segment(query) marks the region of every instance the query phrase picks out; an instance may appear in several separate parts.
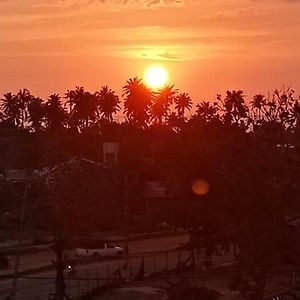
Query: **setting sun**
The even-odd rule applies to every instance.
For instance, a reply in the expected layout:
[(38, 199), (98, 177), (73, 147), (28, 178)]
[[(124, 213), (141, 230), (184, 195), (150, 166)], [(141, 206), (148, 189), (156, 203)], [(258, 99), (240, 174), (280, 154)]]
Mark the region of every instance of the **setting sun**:
[(160, 88), (164, 86), (168, 81), (168, 71), (163, 66), (153, 65), (151, 66), (149, 66), (145, 71), (144, 78), (148, 86), (155, 89), (156, 88)]

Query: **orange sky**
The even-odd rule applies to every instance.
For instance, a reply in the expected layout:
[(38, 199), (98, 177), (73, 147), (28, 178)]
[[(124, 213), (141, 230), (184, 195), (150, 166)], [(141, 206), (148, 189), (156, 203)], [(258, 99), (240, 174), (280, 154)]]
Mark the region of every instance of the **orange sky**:
[(214, 100), (216, 93), (224, 94), (227, 89), (243, 89), (247, 95), (252, 96), (254, 92), (266, 93), (284, 85), (293, 86), (300, 94), (300, 0), (161, 0), (0, 0), (0, 93), (10, 91), (15, 92), (20, 88), (27, 87), (37, 96), (45, 97), (54, 92), (61, 93), (78, 85), (83, 85), (87, 90), (94, 91), (107, 84), (120, 94), (121, 88), (130, 77), (141, 76), (148, 65), (155, 61), (159, 61), (169, 69), (171, 80), (181, 91), (189, 92), (195, 102), (202, 100)]

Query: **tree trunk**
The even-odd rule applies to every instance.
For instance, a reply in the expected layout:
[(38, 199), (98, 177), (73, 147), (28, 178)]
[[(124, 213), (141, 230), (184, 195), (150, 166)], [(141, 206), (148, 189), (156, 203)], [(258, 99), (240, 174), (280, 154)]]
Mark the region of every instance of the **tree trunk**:
[(56, 287), (56, 300), (63, 300), (65, 295), (65, 291), (64, 272), (64, 264), (63, 257), (64, 245), (62, 237), (58, 237), (56, 240), (55, 246), (56, 260), (56, 283), (55, 281)]

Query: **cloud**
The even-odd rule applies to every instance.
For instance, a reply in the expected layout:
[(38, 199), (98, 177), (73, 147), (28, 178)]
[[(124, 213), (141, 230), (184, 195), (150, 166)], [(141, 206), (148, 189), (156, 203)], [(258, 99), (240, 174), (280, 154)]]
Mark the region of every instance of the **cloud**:
[[(34, 4), (35, 7), (74, 7), (74, 6), (78, 7), (82, 7), (94, 5), (104, 5), (114, 7), (131, 7), (135, 8), (156, 7), (168, 7), (181, 6), (185, 4), (185, 0), (50, 0), (52, 1), (46, 0), (41, 0)], [(7, 1), (5, 0), (0, 0), (1, 1)]]
[(89, 0), (89, 4), (98, 2), (111, 4), (112, 3), (116, 5), (140, 5), (148, 7), (157, 6), (174, 6), (183, 5), (185, 1), (183, 0)]

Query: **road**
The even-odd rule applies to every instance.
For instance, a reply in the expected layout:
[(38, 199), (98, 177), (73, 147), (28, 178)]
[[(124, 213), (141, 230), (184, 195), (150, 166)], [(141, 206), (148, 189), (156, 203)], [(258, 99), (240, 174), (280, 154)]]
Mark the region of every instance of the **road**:
[[(123, 278), (127, 278), (137, 273), (140, 267), (142, 259), (141, 253), (149, 253), (144, 256), (145, 272), (150, 273), (168, 268), (172, 268), (176, 266), (178, 262), (178, 253), (173, 252), (167, 255), (166, 253), (156, 254), (150, 254), (149, 252), (167, 251), (176, 248), (181, 243), (187, 241), (188, 237), (186, 234), (173, 236), (156, 238), (145, 240), (130, 241), (129, 248), (131, 258), (126, 269), (123, 268), (125, 262), (124, 259), (110, 259), (90, 264), (82, 265), (76, 267), (76, 277), (67, 276), (67, 291), (70, 296), (76, 296), (81, 295), (95, 287), (102, 284), (105, 279), (118, 268), (121, 268)], [(17, 300), (44, 300), (48, 299), (49, 293), (54, 291), (55, 271), (51, 270), (30, 275), (31, 278), (19, 278), (18, 285)], [(53, 259), (53, 252), (46, 252), (29, 255), (25, 255), (22, 259), (21, 269), (25, 269), (29, 267), (36, 268), (42, 264), (46, 264)], [(0, 298), (4, 298), (10, 291), (12, 284), (12, 279), (5, 279), (0, 281)], [(188, 254), (183, 252), (181, 259), (186, 259)]]
[[(163, 251), (170, 250), (176, 248), (179, 244), (188, 240), (188, 234), (178, 234), (180, 235), (169, 236), (166, 238), (163, 237), (131, 241), (129, 243), (129, 254), (132, 255), (139, 253), (158, 251)], [(49, 250), (44, 251), (36, 252), (32, 254), (25, 254), (20, 257), (20, 263), (19, 270), (20, 272), (32, 269), (43, 267), (48, 265), (55, 260), (55, 255), (53, 251)], [(13, 273), (15, 258), (13, 255), (10, 260), (10, 267), (5, 270), (0, 270), (0, 276)], [(74, 251), (66, 251), (66, 253), (69, 257), (75, 255)], [(119, 246), (124, 246), (121, 242)]]

